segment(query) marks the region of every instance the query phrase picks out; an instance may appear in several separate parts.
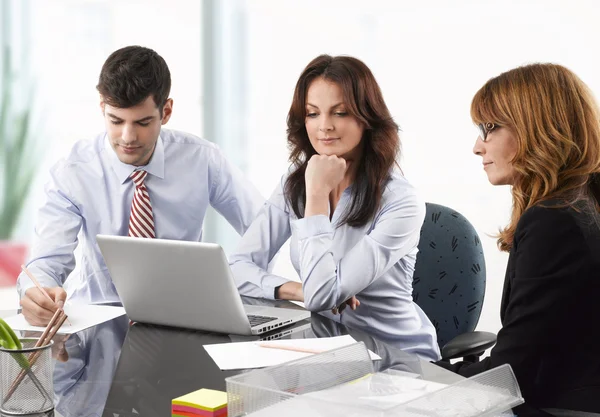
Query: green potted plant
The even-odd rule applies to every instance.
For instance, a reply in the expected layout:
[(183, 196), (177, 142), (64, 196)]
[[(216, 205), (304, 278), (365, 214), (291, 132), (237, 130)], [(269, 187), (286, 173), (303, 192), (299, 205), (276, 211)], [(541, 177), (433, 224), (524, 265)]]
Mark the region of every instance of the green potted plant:
[(33, 181), (36, 169), (36, 160), (33, 149), (33, 138), (31, 134), (31, 100), (27, 99), (24, 106), (16, 100), (15, 90), (16, 78), (11, 63), (11, 58), (9, 49), (5, 44), (0, 69), (0, 287), (14, 284), (20, 271), (20, 265), (24, 263), (27, 252), (27, 244), (13, 240), (14, 232)]

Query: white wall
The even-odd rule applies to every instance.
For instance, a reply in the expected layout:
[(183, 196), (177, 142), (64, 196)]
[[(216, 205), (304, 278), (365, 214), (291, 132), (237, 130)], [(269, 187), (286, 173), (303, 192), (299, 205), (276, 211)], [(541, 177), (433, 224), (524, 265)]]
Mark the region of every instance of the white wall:
[[(248, 98), (247, 129), (252, 151), (249, 156), (249, 175), (265, 195), (269, 195), (278, 177), (286, 168), (285, 121), (297, 77), (308, 62), (321, 53), (353, 55), (364, 60), (374, 73), (379, 82), (390, 110), (402, 129), (403, 157), (402, 166), (409, 180), (419, 188), (426, 200), (447, 205), (464, 214), (475, 226), (483, 242), (487, 265), (487, 289), (479, 329), (496, 332), (500, 328), (499, 309), (507, 255), (498, 251), (492, 236), (508, 220), (511, 202), (509, 188), (489, 186), (479, 158), (470, 152), (477, 136), (469, 115), (470, 101), (475, 92), (488, 79), (515, 66), (534, 61), (551, 61), (571, 67), (596, 92), (600, 91), (600, 77), (597, 41), (600, 37), (600, 4), (593, 1), (472, 1), (466, 0), (440, 1), (331, 1), (305, 0), (301, 2), (263, 1), (247, 1), (248, 18)], [(294, 275), (285, 255), (281, 255), (275, 271), (288, 276)]]
[[(61, 157), (65, 157), (76, 140), (93, 138), (104, 129), (96, 86), (102, 64), (111, 52), (123, 46), (137, 44), (155, 49), (169, 63), (172, 79), (172, 94), (174, 98), (174, 111), (168, 127), (198, 133), (202, 130), (201, 45), (201, 3), (189, 0), (130, 0), (126, 1), (110, 0), (83, 1), (73, 0), (29, 0), (28, 17), (24, 23), (29, 26), (30, 55), (28, 59), (31, 73), (35, 78), (36, 106), (40, 108), (38, 128), (38, 148), (42, 153), (39, 174), (33, 187), (29, 203), (21, 219), (17, 237), (24, 240), (31, 239), (36, 208), (43, 202), (43, 185), (46, 181), (48, 169)], [(15, 7), (20, 3), (13, 0)]]
[[(535, 61), (552, 61), (571, 67), (596, 92), (600, 91), (600, 77), (597, 41), (600, 37), (600, 6), (595, 0), (506, 0), (500, 1), (452, 0), (407, 1), (403, 0), (336, 1), (235, 0), (231, 13), (234, 24), (244, 22), (243, 64), (222, 73), (242, 75), (244, 80), (240, 93), (246, 111), (239, 113), (234, 100), (218, 120), (244, 123), (243, 138), (206, 138), (244, 141), (248, 155), (230, 155), (233, 160), (243, 160), (249, 176), (267, 197), (287, 165), (285, 121), (297, 77), (308, 62), (320, 53), (353, 55), (364, 60), (377, 77), (389, 107), (402, 130), (404, 172), (427, 200), (451, 206), (471, 220), (482, 237), (487, 261), (488, 289), (479, 328), (496, 332), (500, 327), (498, 312), (507, 256), (498, 252), (490, 235), (507, 222), (510, 206), (509, 189), (489, 186), (478, 158), (470, 153), (477, 134), (469, 119), (469, 104), (474, 93), (487, 79), (520, 64)], [(32, 53), (30, 57), (44, 107), (40, 141), (47, 146), (44, 160), (40, 161), (40, 173), (18, 233), (25, 241), (31, 237), (35, 209), (41, 202), (41, 189), (48, 167), (78, 139), (90, 137), (102, 129), (95, 86), (101, 65), (111, 51), (133, 42), (154, 48), (166, 59), (172, 71), (175, 112), (168, 126), (201, 134), (203, 130), (202, 49), (202, 2), (191, 0), (89, 0), (30, 0)], [(281, 254), (275, 272), (294, 277), (287, 254)]]
[[(174, 98), (174, 113), (167, 127), (201, 134), (203, 126), (203, 99), (201, 55), (202, 38), (201, 34), (202, 2), (191, 0), (89, 0), (9, 0), (14, 18), (12, 32), (13, 55), (23, 59), (19, 68), (25, 67), (35, 81), (36, 101), (36, 132), (39, 170), (13, 239), (28, 242), (32, 240), (37, 209), (44, 201), (43, 187), (48, 178), (48, 169), (60, 158), (66, 156), (74, 143), (81, 139), (90, 139), (104, 130), (96, 87), (101, 67), (110, 53), (121, 47), (136, 44), (152, 48), (165, 58), (170, 68), (172, 79), (171, 93)], [(0, 309), (16, 306), (17, 296), (13, 289), (1, 289), (0, 294)]]

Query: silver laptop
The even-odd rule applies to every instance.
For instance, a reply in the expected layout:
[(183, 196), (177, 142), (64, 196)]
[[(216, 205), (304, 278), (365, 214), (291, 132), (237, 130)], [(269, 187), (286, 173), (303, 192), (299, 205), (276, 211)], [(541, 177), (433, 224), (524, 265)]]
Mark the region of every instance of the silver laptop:
[(158, 239), (135, 238), (118, 236), (97, 235), (97, 241), (127, 315), (133, 321), (231, 334), (259, 335), (311, 317), (309, 311), (263, 306), (243, 305), (223, 249), (216, 244)]

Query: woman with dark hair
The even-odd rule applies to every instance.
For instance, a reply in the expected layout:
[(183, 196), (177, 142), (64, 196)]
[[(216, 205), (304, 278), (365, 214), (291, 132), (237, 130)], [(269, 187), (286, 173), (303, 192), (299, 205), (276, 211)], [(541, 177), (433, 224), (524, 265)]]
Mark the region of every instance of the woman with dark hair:
[(518, 411), (519, 415), (542, 413), (541, 409), (563, 409), (600, 413), (600, 362), (597, 319), (600, 315), (600, 304), (597, 299), (600, 286), (600, 116), (596, 102), (586, 85), (570, 70), (556, 64), (533, 64), (511, 70), (489, 80), (474, 96), (470, 115), (481, 131), (472, 151), (482, 157), (483, 167), (492, 185), (511, 185), (513, 204), (510, 222), (499, 234), (498, 245), (501, 251), (510, 252), (501, 306), (502, 328), (490, 356), (477, 363), (439, 364), (465, 376), (470, 376), (506, 363), (511, 365), (525, 399), (525, 405)]
[[(291, 167), (242, 239), (240, 246), (230, 260), (240, 293), (249, 296), (303, 301), (307, 309), (325, 314), (351, 327), (359, 328), (424, 358), (437, 360), (440, 356), (434, 327), (424, 313), (412, 300), (412, 281), (420, 232), (425, 213), (425, 204), (397, 169), (396, 159), (400, 148), (398, 129), (385, 104), (379, 87), (369, 68), (361, 61), (351, 57), (322, 55), (313, 60), (305, 69), (297, 82), (287, 122)], [(268, 273), (268, 265), (280, 248), (291, 237), (291, 261), (302, 283)]]

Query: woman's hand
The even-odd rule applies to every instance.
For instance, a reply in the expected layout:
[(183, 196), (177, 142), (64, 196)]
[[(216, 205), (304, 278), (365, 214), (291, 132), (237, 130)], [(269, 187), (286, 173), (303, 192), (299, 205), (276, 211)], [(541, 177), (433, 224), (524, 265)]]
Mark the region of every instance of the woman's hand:
[(327, 215), (329, 208), (329, 195), (343, 180), (350, 163), (343, 159), (336, 156), (318, 155), (313, 155), (309, 161), (305, 172), (306, 198), (305, 217), (320, 215)]
[(334, 155), (329, 156), (316, 154), (311, 157), (307, 165), (305, 176), (306, 192), (307, 196), (328, 197), (330, 192), (343, 180), (348, 167), (347, 161)]
[(351, 298), (347, 300), (338, 307), (332, 309), (332, 313), (335, 314), (341, 314), (344, 309), (349, 305), (352, 310), (356, 310), (357, 307), (361, 304), (359, 300), (355, 297), (357, 296), (352, 296)]

